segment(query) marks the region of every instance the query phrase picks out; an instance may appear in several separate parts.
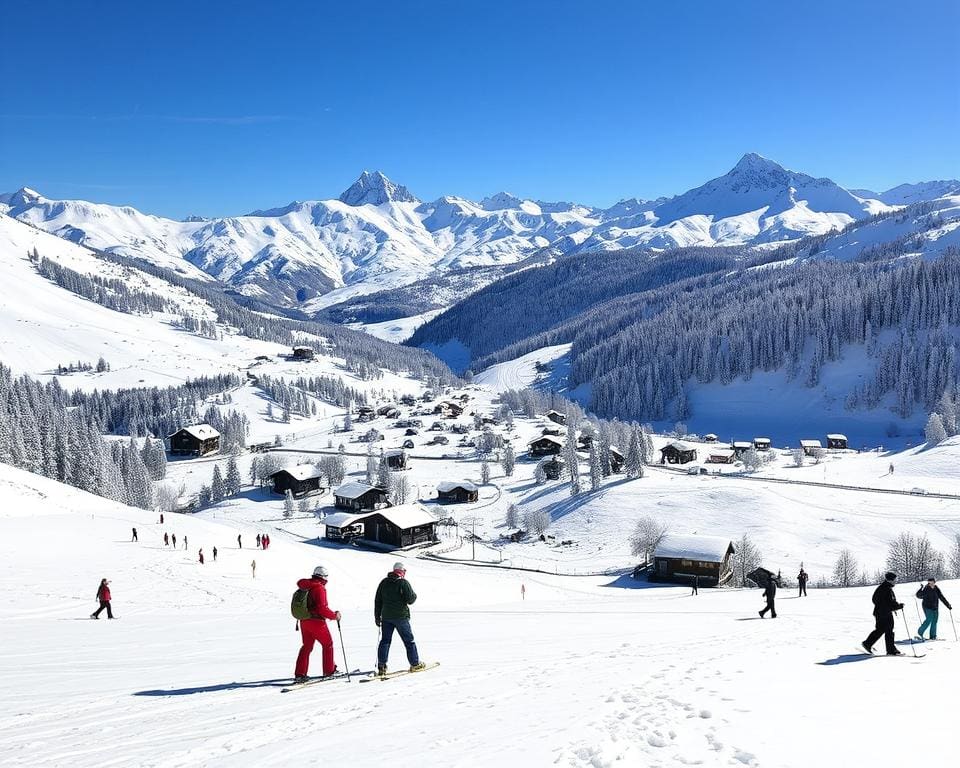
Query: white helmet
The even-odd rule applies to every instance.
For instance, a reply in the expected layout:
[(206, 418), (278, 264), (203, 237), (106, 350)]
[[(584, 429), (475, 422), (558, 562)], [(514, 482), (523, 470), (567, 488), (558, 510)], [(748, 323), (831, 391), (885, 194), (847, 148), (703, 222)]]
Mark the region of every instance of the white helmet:
[(328, 570), (323, 565), (319, 565), (314, 568), (313, 573), (313, 577), (318, 578), (317, 577), (326, 579), (329, 574)]

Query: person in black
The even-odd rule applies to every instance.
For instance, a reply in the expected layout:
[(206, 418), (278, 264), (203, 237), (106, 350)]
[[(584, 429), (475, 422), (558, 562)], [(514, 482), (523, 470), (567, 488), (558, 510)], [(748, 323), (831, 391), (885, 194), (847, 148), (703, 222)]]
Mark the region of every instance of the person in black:
[(925, 616), (925, 620), (918, 629), (918, 635), (922, 641), (925, 629), (930, 628), (930, 640), (936, 640), (939, 609), (939, 603), (941, 602), (952, 612), (952, 607), (949, 602), (943, 595), (936, 584), (936, 580), (932, 576), (922, 588), (916, 593), (916, 597), (922, 599), (922, 604)]
[(766, 612), (770, 610), (772, 618), (776, 618), (775, 600), (777, 588), (777, 582), (772, 576), (768, 579), (768, 583), (762, 595), (766, 598), (766, 607), (759, 612), (760, 617), (764, 618)]
[(903, 608), (903, 604), (898, 602), (893, 590), (897, 577), (895, 573), (889, 572), (885, 574), (885, 579), (875, 590), (871, 599), (874, 605), (873, 614), (875, 618), (876, 627), (862, 644), (867, 653), (873, 653), (872, 648), (874, 644), (880, 637), (884, 636), (887, 655), (902, 655), (895, 645), (894, 622), (894, 613)]
[(138, 535), (136, 527), (132, 527), (132, 542), (138, 542)]
[(237, 537), (238, 544), (238, 548), (242, 549), (242, 543), (241, 536), (239, 533)]
[(809, 577), (806, 571), (805, 571), (801, 565), (801, 568), (797, 578), (799, 587), (799, 592), (798, 596), (807, 596), (806, 585)]
[(699, 583), (699, 575), (694, 575), (692, 578), (692, 595), (698, 595)]
[(216, 562), (218, 553), (217, 547), (215, 545), (212, 550), (213, 558), (214, 562)]

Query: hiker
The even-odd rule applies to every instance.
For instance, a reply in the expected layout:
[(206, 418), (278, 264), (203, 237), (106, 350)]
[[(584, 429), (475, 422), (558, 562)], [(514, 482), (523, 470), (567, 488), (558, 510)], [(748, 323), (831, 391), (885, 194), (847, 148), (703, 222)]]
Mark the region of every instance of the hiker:
[(90, 615), (90, 619), (98, 619), (101, 612), (106, 608), (108, 619), (113, 619), (111, 603), (111, 592), (109, 586), (109, 582), (105, 577), (101, 581), (96, 593), (96, 598), (99, 602), (99, 607), (95, 612)]
[(409, 582), (405, 579), (406, 569), (402, 562), (395, 562), (392, 571), (379, 583), (375, 597), (375, 624), (381, 628), (382, 634), (378, 649), (377, 675), (387, 674), (387, 664), (393, 633), (397, 632), (404, 644), (411, 673), (424, 669), (425, 665), (420, 662), (417, 648), (410, 623), (410, 613), (409, 606), (416, 601), (417, 596)]
[(137, 528), (133, 526), (132, 531), (132, 537), (131, 541), (134, 542), (138, 542), (138, 537)]
[(266, 533), (261, 536), (261, 549), (266, 550), (269, 546), (269, 537)]
[(691, 595), (698, 595), (699, 585), (699, 575), (695, 574), (691, 579), (692, 587), (692, 591)]
[(202, 566), (204, 563), (204, 556), (202, 548), (200, 548), (199, 551), (199, 562)]
[(875, 590), (872, 596), (874, 607), (873, 614), (875, 618), (876, 627), (862, 644), (867, 653), (872, 653), (872, 647), (882, 634), (884, 636), (887, 655), (903, 655), (895, 646), (894, 621), (893, 613), (904, 608), (902, 603), (897, 602), (893, 589), (898, 574), (892, 572), (886, 572), (884, 581)]
[(764, 590), (763, 595), (766, 599), (766, 604), (765, 608), (759, 611), (759, 616), (763, 619), (767, 611), (771, 611), (771, 618), (777, 618), (775, 606), (775, 600), (777, 588), (777, 582), (772, 575), (768, 578), (768, 582)]
[(163, 536), (164, 541), (164, 545), (167, 546), (169, 545), (169, 536), (165, 531), (164, 534), (164, 538)]
[(215, 563), (217, 560), (218, 551), (216, 546), (215, 545), (212, 549), (213, 559)]
[(187, 550), (188, 548), (188, 539), (187, 535), (184, 535), (184, 550)]
[(308, 679), (308, 669), (310, 656), (315, 642), (319, 642), (322, 650), (322, 673), (324, 677), (335, 674), (337, 670), (334, 660), (333, 640), (325, 620), (340, 620), (341, 614), (328, 606), (326, 588), (328, 572), (324, 566), (318, 564), (310, 578), (301, 579), (297, 582), (298, 590), (307, 590), (307, 605), (311, 618), (299, 620), (299, 625), (302, 637), (302, 645), (297, 658), (295, 670), (295, 680), (301, 682)]
[(242, 543), (241, 536), (242, 535), (238, 534), (237, 539), (238, 544), (238, 548), (242, 549)]
[(261, 534), (257, 532), (256, 539), (256, 544), (257, 548), (260, 548), (262, 539), (261, 538)]
[(176, 550), (177, 542), (177, 541), (175, 533), (171, 535), (172, 546), (174, 550), (175, 548)]
[(799, 592), (798, 596), (807, 596), (806, 585), (809, 577), (807, 573), (801, 565), (800, 571), (797, 577), (799, 588)]
[(252, 578), (256, 579), (255, 578), (256, 566), (256, 561), (252, 560), (251, 564), (252, 574)]
[(952, 612), (952, 607), (949, 602), (943, 595), (936, 583), (935, 578), (930, 577), (926, 585), (917, 590), (916, 597), (922, 599), (922, 604), (925, 616), (925, 620), (918, 629), (918, 637), (923, 640), (924, 631), (929, 627), (931, 640), (936, 640), (939, 608), (939, 603), (941, 602)]

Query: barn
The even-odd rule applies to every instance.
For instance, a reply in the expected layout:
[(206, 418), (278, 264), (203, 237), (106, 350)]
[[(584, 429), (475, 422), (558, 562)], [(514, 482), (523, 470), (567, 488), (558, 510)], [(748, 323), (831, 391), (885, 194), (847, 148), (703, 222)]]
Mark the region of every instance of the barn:
[(321, 481), (322, 473), (316, 466), (309, 464), (301, 464), (293, 467), (282, 469), (274, 473), (270, 477), (273, 487), (273, 492), (281, 495), (285, 494), (288, 489), (294, 497), (301, 497), (322, 491), (323, 487)]
[(819, 440), (807, 439), (800, 439), (800, 446), (804, 454), (808, 456), (813, 456), (818, 451), (822, 449), (821, 443)]
[(463, 412), (463, 406), (457, 403), (450, 401), (442, 401), (435, 406), (433, 412), (434, 414), (441, 415), (446, 418), (454, 418), (461, 415)]
[(479, 497), (479, 492), (476, 485), (468, 481), (453, 482), (451, 481), (443, 481), (437, 485), (438, 499), (439, 501), (451, 503), (468, 503), (477, 501)]
[(530, 456), (539, 456), (556, 455), (560, 453), (563, 447), (563, 442), (555, 437), (548, 435), (544, 435), (528, 443)]
[(661, 582), (672, 582), (689, 583), (695, 576), (699, 576), (701, 585), (721, 586), (732, 576), (731, 558), (735, 551), (732, 541), (728, 538), (715, 536), (668, 534), (654, 552), (654, 565), (651, 580)]
[(735, 454), (735, 459), (740, 460), (745, 453), (753, 448), (753, 443), (746, 441), (736, 441), (731, 444)]
[(661, 449), (661, 464), (685, 464), (697, 460), (697, 450), (685, 443), (678, 441), (673, 441)]
[(384, 452), (383, 455), (389, 468), (395, 470), (403, 470), (408, 468), (407, 455), (403, 449), (392, 449)]
[(312, 348), (304, 346), (295, 346), (292, 350), (292, 358), (295, 360), (313, 360), (315, 356), (315, 352)]
[(334, 506), (337, 508), (357, 512), (374, 511), (387, 505), (387, 490), (371, 486), (361, 482), (352, 481), (343, 484), (334, 491)]
[(733, 464), (735, 459), (735, 451), (731, 449), (711, 448), (707, 454), (706, 463), (717, 464)]
[(437, 540), (436, 531), (437, 521), (423, 505), (412, 503), (382, 509), (364, 516), (362, 521), (364, 529), (362, 540), (375, 543), (391, 549), (401, 548), (432, 543)]
[(764, 437), (755, 437), (753, 440), (753, 446), (756, 450), (761, 451), (768, 451), (771, 447), (771, 442), (770, 438)]
[(362, 538), (364, 531), (363, 520), (367, 515), (344, 512), (339, 512), (325, 517), (322, 522), (326, 527), (325, 536), (327, 540), (338, 542), (349, 542), (357, 538)]
[(220, 451), (220, 433), (208, 424), (198, 424), (184, 427), (169, 436), (170, 454), (174, 456), (181, 455), (201, 456)]
[(835, 433), (827, 435), (827, 447), (830, 449), (840, 449), (844, 450), (848, 448), (848, 438), (842, 434)]
[(566, 415), (555, 410), (550, 410), (544, 416), (551, 421), (560, 425), (565, 425), (566, 421)]

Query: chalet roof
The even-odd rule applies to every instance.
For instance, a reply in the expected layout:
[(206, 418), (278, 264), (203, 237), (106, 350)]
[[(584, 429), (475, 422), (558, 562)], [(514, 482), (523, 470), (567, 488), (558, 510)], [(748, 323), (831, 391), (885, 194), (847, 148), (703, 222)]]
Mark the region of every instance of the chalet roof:
[(654, 557), (694, 560), (709, 562), (722, 562), (733, 547), (731, 540), (727, 538), (719, 536), (668, 534), (654, 552)]
[(287, 473), (297, 480), (303, 480), (322, 477), (322, 473), (317, 467), (311, 464), (300, 464), (292, 467), (285, 468), (277, 471), (270, 476), (272, 478), (283, 473)]
[(405, 454), (405, 451), (402, 449), (390, 449), (384, 451), (384, 456), (388, 457), (397, 456), (401, 456)]
[(704, 435), (705, 440), (706, 439), (717, 439), (717, 435), (713, 433), (708, 433)]
[(722, 449), (719, 448), (715, 449), (711, 449), (707, 452), (709, 457), (718, 457), (729, 458), (735, 455), (735, 451), (731, 449)]
[(769, 443), (771, 442), (770, 438), (766, 437), (755, 437), (754, 440), (755, 443), (760, 442), (765, 443)]
[(220, 436), (220, 433), (208, 424), (204, 423), (182, 427), (182, 428), (173, 434), (184, 431), (199, 440), (206, 440)]
[(828, 434), (827, 437), (830, 440), (841, 440), (846, 441), (847, 437), (842, 434), (837, 433), (833, 434)]
[(563, 442), (550, 435), (543, 435), (527, 443), (530, 445), (541, 442), (545, 441), (550, 442), (562, 447)]
[(609, 446), (609, 453), (616, 456), (621, 459), (624, 458), (622, 453), (618, 447), (614, 446)]
[(731, 444), (735, 448), (752, 448), (753, 443), (746, 441), (736, 441)]
[(334, 495), (344, 498), (351, 499), (355, 499), (359, 498), (368, 492), (375, 489), (374, 487), (358, 481), (353, 481), (342, 484), (334, 491)]
[(559, 412), (555, 410), (551, 409), (545, 414), (545, 416), (549, 416), (551, 414), (561, 416), (565, 418), (566, 414)]
[(340, 512), (325, 516), (322, 522), (325, 526), (335, 528), (343, 528), (349, 526), (370, 515), (371, 513), (354, 514), (346, 512)]
[(437, 486), (437, 490), (442, 493), (450, 492), (458, 488), (461, 488), (469, 492), (473, 492), (478, 490), (476, 485), (468, 481), (461, 481), (457, 482), (449, 481), (442, 481)]
[(435, 523), (437, 519), (424, 507), (419, 502), (380, 509), (375, 514), (381, 515), (399, 528), (404, 529)]
[(661, 451), (669, 449), (674, 449), (680, 451), (686, 451), (695, 450), (689, 445), (681, 441), (672, 441), (665, 446)]
[(820, 440), (810, 439), (800, 439), (800, 446), (804, 448), (817, 448), (822, 447)]

